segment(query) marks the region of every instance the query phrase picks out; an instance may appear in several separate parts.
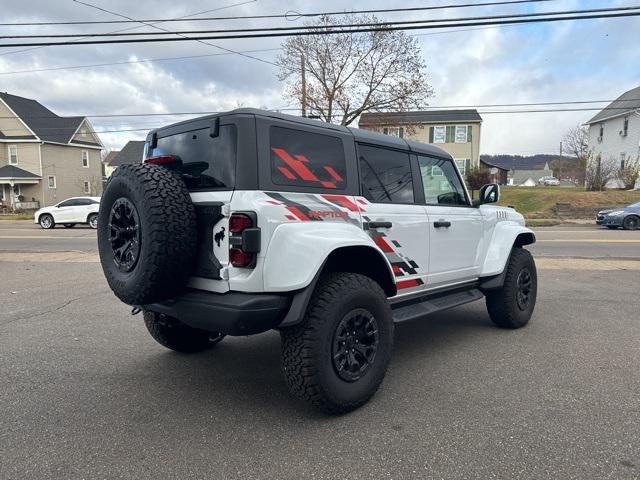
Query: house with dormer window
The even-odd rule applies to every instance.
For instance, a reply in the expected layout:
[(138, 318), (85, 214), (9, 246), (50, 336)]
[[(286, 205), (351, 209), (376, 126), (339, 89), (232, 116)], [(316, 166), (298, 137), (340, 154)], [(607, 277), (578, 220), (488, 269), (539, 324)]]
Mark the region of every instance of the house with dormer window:
[(80, 116), (68, 117), (59, 116), (35, 100), (0, 92), (0, 203), (12, 209), (33, 209), (55, 204), (69, 197), (86, 195), (99, 196), (102, 192), (102, 176), (101, 153), (103, 145), (88, 119)]

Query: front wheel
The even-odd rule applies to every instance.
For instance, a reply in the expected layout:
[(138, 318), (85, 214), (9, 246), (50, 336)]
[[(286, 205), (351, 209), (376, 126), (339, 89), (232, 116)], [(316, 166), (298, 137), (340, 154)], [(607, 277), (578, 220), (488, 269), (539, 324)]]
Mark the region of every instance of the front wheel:
[(623, 224), (623, 228), (626, 230), (635, 230), (639, 228), (640, 224), (640, 220), (638, 217), (634, 216), (629, 216), (624, 220)]
[(169, 349), (183, 353), (194, 353), (206, 350), (212, 347), (221, 341), (225, 335), (210, 332), (190, 327), (172, 317), (148, 311), (145, 311), (143, 316), (146, 327), (153, 338), (160, 344)]
[(293, 395), (308, 402), (320, 410), (332, 414), (342, 414), (358, 408), (369, 400), (376, 392), (383, 380), (390, 360), (393, 341), (393, 322), (390, 308), (383, 290), (373, 279), (362, 275), (350, 273), (331, 273), (320, 279), (309, 305), (304, 320), (299, 324), (281, 330), (282, 346), (282, 367), (287, 386)]
[(50, 229), (55, 227), (55, 223), (53, 217), (49, 214), (45, 214), (40, 216), (39, 221), (39, 225), (44, 229)]
[(490, 318), (499, 327), (512, 329), (521, 328), (529, 322), (535, 306), (537, 295), (537, 272), (534, 260), (530, 252), (521, 248), (513, 248), (506, 269), (506, 275), (502, 288), (486, 292), (486, 304)]

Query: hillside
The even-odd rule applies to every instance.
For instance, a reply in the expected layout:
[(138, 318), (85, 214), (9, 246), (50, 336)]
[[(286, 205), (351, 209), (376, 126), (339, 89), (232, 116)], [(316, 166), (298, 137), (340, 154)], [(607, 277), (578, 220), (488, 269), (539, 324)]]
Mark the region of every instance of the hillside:
[[(494, 165), (507, 169), (532, 170), (540, 169), (544, 168), (546, 162), (552, 163), (552, 161), (560, 159), (560, 155), (544, 154), (538, 154), (530, 156), (513, 155), (505, 154), (501, 154), (497, 155), (481, 155), (480, 159)], [(563, 156), (562, 159), (563, 161), (577, 164), (577, 158), (573, 157)]]

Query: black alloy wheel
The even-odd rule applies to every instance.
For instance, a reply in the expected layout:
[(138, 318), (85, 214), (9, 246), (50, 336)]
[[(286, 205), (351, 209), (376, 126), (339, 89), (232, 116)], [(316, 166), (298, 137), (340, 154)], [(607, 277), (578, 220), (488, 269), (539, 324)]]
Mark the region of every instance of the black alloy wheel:
[(369, 367), (373, 364), (379, 343), (378, 327), (375, 317), (368, 311), (362, 308), (358, 308), (346, 314), (337, 327), (334, 334), (332, 353), (333, 364), (337, 374), (344, 380), (350, 382), (356, 381), (366, 374)]
[(531, 273), (528, 268), (523, 268), (519, 273), (516, 281), (517, 285), (517, 289), (516, 298), (518, 306), (522, 311), (526, 310), (529, 306), (530, 299), (532, 287), (532, 278)]
[(111, 245), (113, 260), (117, 267), (122, 272), (130, 272), (135, 266), (140, 255), (140, 237), (141, 237), (139, 216), (135, 207), (131, 201), (124, 197), (116, 199), (111, 209), (109, 217), (109, 241)]

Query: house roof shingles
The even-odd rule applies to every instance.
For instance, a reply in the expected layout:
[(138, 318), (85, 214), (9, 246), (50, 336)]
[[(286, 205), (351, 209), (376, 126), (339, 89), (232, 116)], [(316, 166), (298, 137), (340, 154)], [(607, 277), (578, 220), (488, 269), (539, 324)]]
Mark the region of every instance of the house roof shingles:
[(467, 110), (438, 110), (420, 111), (398, 112), (381, 112), (363, 113), (360, 118), (359, 122), (359, 126), (368, 125), (380, 125), (409, 124), (432, 123), (467, 122), (482, 122), (482, 118), (476, 109), (469, 109)]
[[(0, 92), (0, 97), (27, 126), (43, 141), (61, 143), (69, 143), (77, 130), (86, 117), (77, 116), (71, 117), (60, 117), (44, 106), (35, 100), (17, 96), (4, 92)], [(98, 146), (100, 145), (90, 142), (81, 142), (85, 144)], [(8, 137), (12, 136), (4, 134)]]
[(616, 117), (640, 108), (640, 86), (639, 86), (624, 93), (587, 122), (585, 124), (592, 124), (609, 118)]
[(40, 179), (41, 177), (37, 175), (13, 165), (7, 165), (0, 167), (0, 178), (19, 179)]
[(117, 152), (112, 159), (108, 161), (105, 158), (105, 162), (110, 166), (114, 167), (127, 164), (132, 164), (141, 163), (143, 155), (145, 141), (129, 141), (122, 149), (121, 151)]

